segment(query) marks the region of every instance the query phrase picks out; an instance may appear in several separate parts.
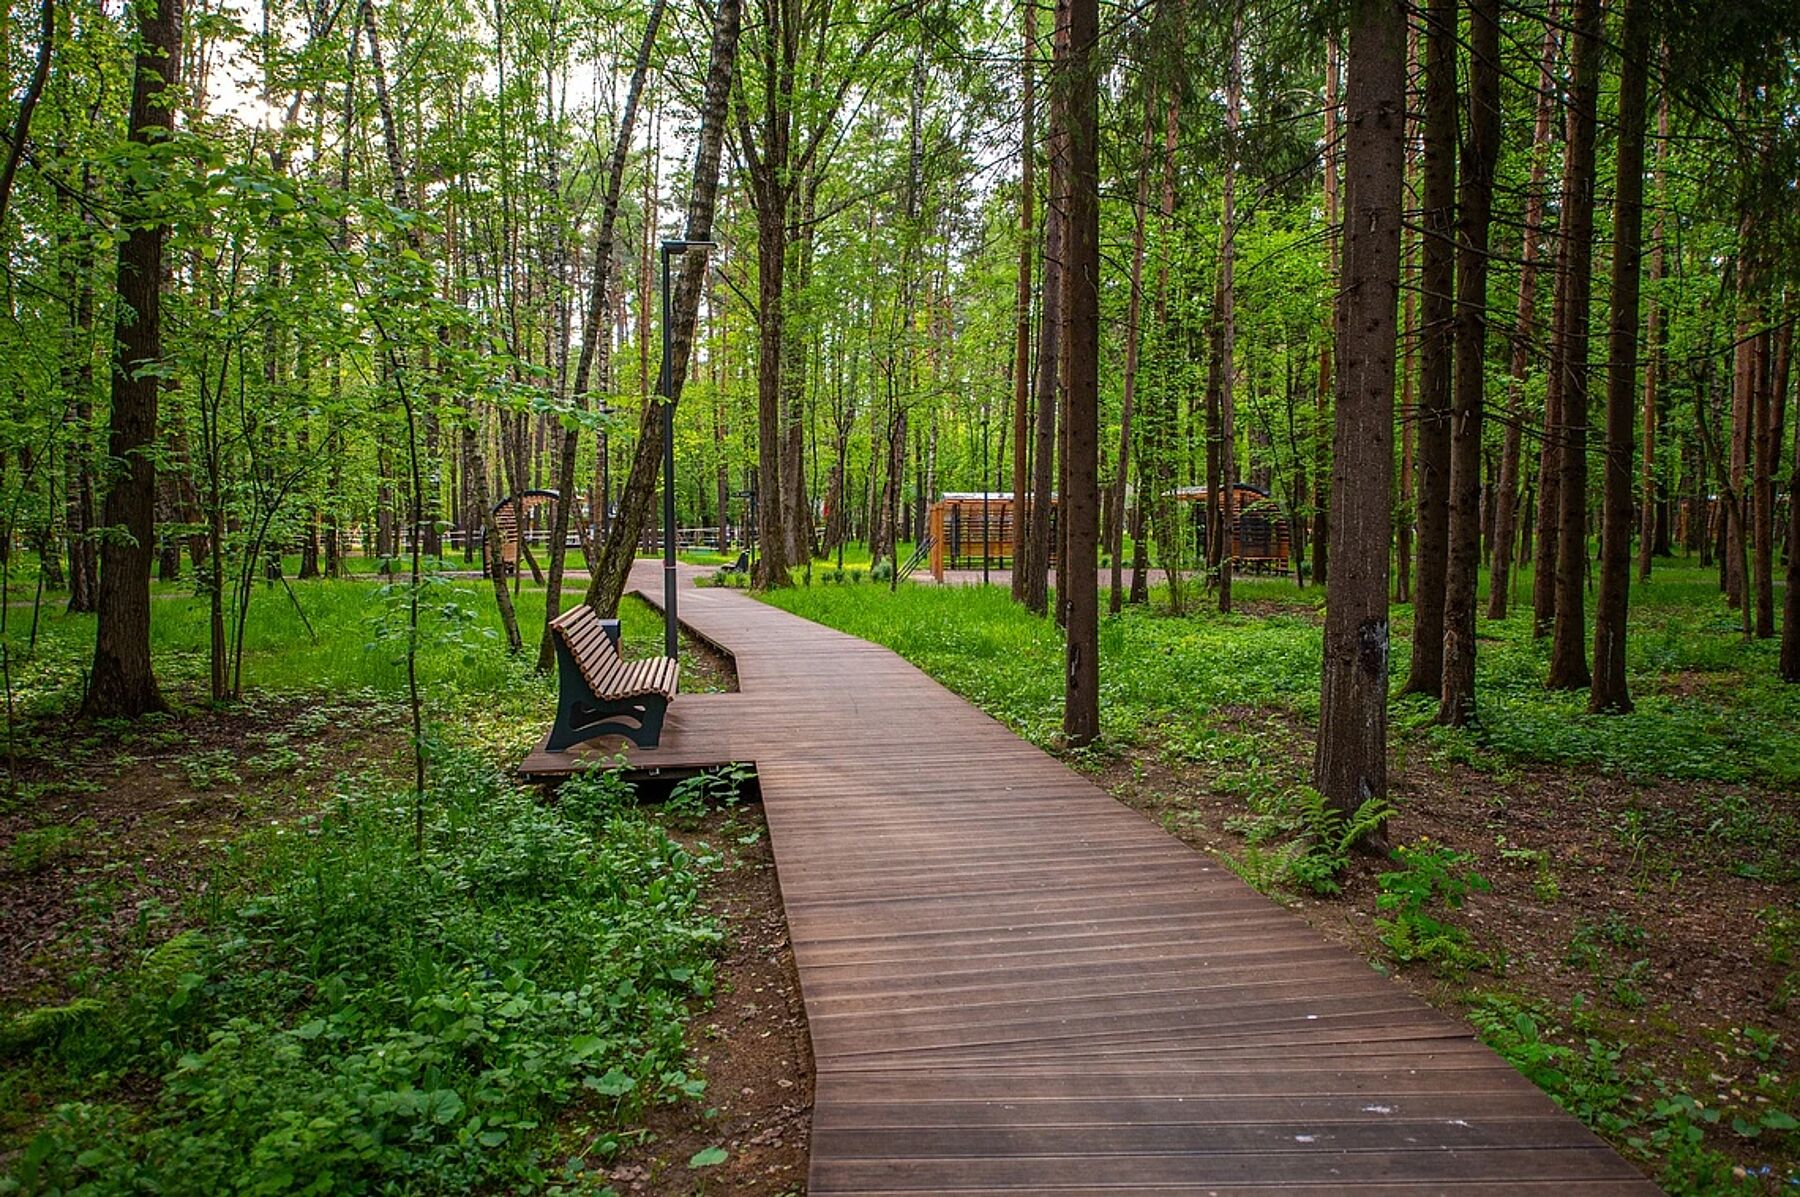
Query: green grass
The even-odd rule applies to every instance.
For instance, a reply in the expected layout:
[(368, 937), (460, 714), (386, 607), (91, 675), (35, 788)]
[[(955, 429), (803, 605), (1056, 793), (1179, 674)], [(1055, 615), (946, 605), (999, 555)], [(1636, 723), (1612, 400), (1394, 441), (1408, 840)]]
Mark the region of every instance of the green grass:
[[(362, 578), (292, 582), (292, 599), (283, 587), (257, 584), (244, 637), (243, 681), (246, 693), (401, 696), (405, 691), (405, 587)], [(526, 651), (517, 658), (507, 655), (490, 583), (478, 578), (429, 578), (423, 592), (418, 672), (426, 704), (435, 715), (491, 724), (510, 743), (525, 731), (534, 735), (551, 716), (556, 682), (533, 669), (544, 613), (544, 591), (526, 582), (514, 599)], [(92, 652), (94, 616), (64, 614), (61, 602), (44, 610), (36, 649), (28, 645), (29, 620), (15, 620), (10, 630), (16, 710), (42, 716), (74, 707)], [(153, 586), (151, 638), (154, 667), (163, 687), (195, 697), (206, 693), (209, 605), (184, 582)], [(644, 602), (629, 596), (620, 611), (626, 648), (661, 644), (661, 616)]]
[[(1468, 731), (1427, 730), (1436, 702), (1407, 698), (1394, 704), (1398, 724), (1419, 729), (1440, 750), (1484, 768), (1539, 761), (1598, 768), (1634, 776), (1800, 784), (1800, 689), (1778, 680), (1774, 641), (1743, 642), (1709, 572), (1681, 559), (1659, 562), (1654, 582), (1634, 589), (1627, 667), (1638, 709), (1629, 716), (1589, 716), (1583, 693), (1552, 693), (1543, 688), (1549, 643), (1531, 638), (1529, 611), (1516, 608), (1507, 621), (1479, 623), (1478, 693), (1480, 724)], [(1208, 752), (1222, 722), (1250, 711), (1316, 720), (1322, 635), (1316, 587), (1299, 591), (1289, 580), (1245, 579), (1233, 588), (1238, 601), (1255, 614), (1217, 615), (1208, 596), (1190, 595), (1191, 614), (1170, 618), (1159, 589), (1154, 609), (1131, 608), (1100, 623), (1102, 734), (1115, 747), (1155, 738), (1181, 752)], [(797, 614), (887, 645), (1039, 744), (1054, 744), (1061, 718), (1063, 651), (1059, 630), (1013, 603), (1005, 588), (905, 586), (892, 595), (884, 587), (814, 586), (769, 593), (765, 600)], [(1406, 674), (1411, 609), (1395, 607), (1392, 673), (1397, 687)]]

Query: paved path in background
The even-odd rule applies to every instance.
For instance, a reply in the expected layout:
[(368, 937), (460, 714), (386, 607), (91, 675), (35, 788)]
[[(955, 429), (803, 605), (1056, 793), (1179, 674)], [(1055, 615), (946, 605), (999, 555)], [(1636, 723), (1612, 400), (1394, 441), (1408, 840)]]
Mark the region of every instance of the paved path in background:
[[(817, 1076), (809, 1186), (811, 1194), (1056, 1195), (1303, 1193), (1655, 1194), (1655, 1187), (1468, 1032), (1153, 824), (888, 651), (724, 589), (684, 589), (682, 622), (735, 657), (741, 692), (677, 697), (661, 748), (631, 755), (639, 769), (749, 760), (757, 771), (814, 1047)], [(544, 773), (572, 767), (571, 757), (537, 752), (526, 764)], [(632, 578), (653, 599), (661, 583), (652, 565)]]

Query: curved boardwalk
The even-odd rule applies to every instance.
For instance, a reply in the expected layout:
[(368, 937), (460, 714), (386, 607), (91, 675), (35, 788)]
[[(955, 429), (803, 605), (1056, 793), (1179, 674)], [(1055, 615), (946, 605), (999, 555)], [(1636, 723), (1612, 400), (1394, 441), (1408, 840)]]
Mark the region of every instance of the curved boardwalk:
[[(817, 1073), (810, 1179), (811, 1194), (1230, 1194), (1255, 1192), (1655, 1194), (1652, 1184), (1470, 1035), (1237, 879), (886, 650), (727, 591), (688, 589), (682, 593), (682, 622), (736, 656), (741, 693), (677, 698), (661, 749), (632, 753), (634, 766), (674, 768), (733, 760), (756, 764), (814, 1047)], [(581, 759), (538, 752), (526, 771), (565, 773)]]

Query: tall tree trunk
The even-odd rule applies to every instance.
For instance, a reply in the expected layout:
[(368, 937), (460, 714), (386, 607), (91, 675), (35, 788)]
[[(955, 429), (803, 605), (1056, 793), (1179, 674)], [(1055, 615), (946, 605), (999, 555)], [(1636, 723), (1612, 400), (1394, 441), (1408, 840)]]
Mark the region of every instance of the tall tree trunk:
[[(102, 525), (111, 531), (101, 544), (95, 652), (82, 712), (86, 716), (133, 718), (165, 707), (153, 673), (150, 652), (150, 568), (155, 545), (155, 468), (153, 452), (162, 379), (155, 367), (162, 357), (160, 292), (168, 225), (161, 223), (133, 223), (119, 251), (108, 457), (117, 465), (103, 504)], [(135, 145), (153, 145), (172, 133), (174, 105), (165, 100), (169, 82), (180, 78), (181, 0), (143, 0), (135, 9), (140, 41), (136, 56), (128, 138)], [(124, 197), (127, 208), (154, 218), (153, 199), (129, 183)]]
[(1056, 90), (1068, 154), (1068, 262), (1065, 272), (1065, 304), (1068, 321), (1066, 417), (1067, 423), (1067, 486), (1062, 509), (1067, 528), (1067, 556), (1059, 561), (1058, 602), (1066, 613), (1064, 739), (1071, 748), (1089, 745), (1099, 737), (1098, 670), (1098, 582), (1099, 292), (1100, 245), (1098, 148), (1099, 36), (1098, 0), (1070, 0), (1064, 86)]
[(1330, 526), (1336, 570), (1328, 593), (1322, 664), (1320, 723), (1314, 765), (1314, 785), (1333, 807), (1351, 813), (1367, 799), (1386, 797), (1389, 545), (1391, 540), (1396, 316), (1399, 280), (1405, 126), (1405, 8), (1394, 0), (1357, 0), (1352, 7), (1346, 104), (1345, 207), (1341, 285), (1338, 290), (1338, 373)]
[(17, 168), (25, 149), (34, 111), (47, 82), (56, 35), (56, 17), (54, 0), (40, 0), (40, 41), (32, 72), (27, 81), (16, 113), (4, 163), (0, 165), (0, 228), (4, 228)]
[(1551, 369), (1562, 379), (1560, 413), (1563, 425), (1556, 549), (1556, 605), (1547, 685), (1554, 689), (1578, 689), (1590, 686), (1584, 606), (1587, 557), (1587, 451), (1589, 379), (1589, 323), (1595, 191), (1595, 147), (1601, 51), (1602, 19), (1600, 0), (1575, 0), (1572, 23), (1572, 84), (1569, 115), (1569, 170), (1564, 182), (1562, 217), (1567, 303), (1561, 303), (1553, 336)]
[[(610, 527), (584, 601), (605, 616), (616, 613), (638, 542), (650, 513), (662, 455), (661, 413), (652, 404), (644, 410), (628, 479), (620, 500), (618, 517)], [(699, 138), (684, 235), (687, 240), (710, 241), (718, 186), (719, 162), (741, 19), (741, 0), (720, 0), (714, 15), (713, 42), (702, 102)], [(685, 254), (672, 305), (671, 403), (677, 402), (683, 386), (707, 269), (704, 255)]]
[(1241, 105), (1243, 16), (1241, 6), (1234, 12), (1228, 61), (1225, 122), (1227, 149), (1223, 171), (1219, 303), (1219, 371), (1220, 447), (1219, 496), (1221, 507), (1218, 565), (1218, 611), (1231, 613), (1233, 560), (1237, 551), (1235, 395), (1235, 246), (1236, 228), (1235, 195), (1238, 148), (1239, 110)]
[[(1042, 294), (1036, 378), (1036, 424), (1033, 454), (1033, 482), (1024, 603), (1029, 610), (1042, 615), (1047, 609), (1052, 526), (1061, 518), (1052, 508), (1058, 461), (1056, 450), (1058, 397), (1063, 351), (1066, 244), (1068, 212), (1068, 146), (1066, 126), (1053, 119), (1048, 142), (1048, 173), (1042, 279)], [(1068, 0), (1058, 0), (1054, 41), (1059, 46), (1065, 40)]]
[[(1788, 683), (1800, 683), (1800, 408), (1796, 409), (1794, 421), (1796, 428), (1792, 467), (1789, 477), (1789, 502), (1786, 544), (1787, 562), (1785, 580), (1782, 635), (1779, 662), (1780, 676)], [(1790, 319), (1782, 328), (1781, 368), (1777, 370), (1774, 398), (1776, 404), (1785, 409), (1791, 380), (1794, 322)]]
[(1774, 636), (1773, 579), (1774, 474), (1779, 453), (1780, 428), (1776, 416), (1776, 397), (1773, 391), (1772, 333), (1765, 327), (1757, 337), (1757, 383), (1752, 396), (1752, 444), (1754, 460), (1751, 495), (1752, 509), (1751, 569), (1753, 574), (1750, 596), (1754, 604), (1754, 635), (1760, 639)]
[(1451, 387), (1453, 363), (1457, 108), (1456, 53), (1457, 22), (1456, 0), (1430, 0), (1425, 12), (1425, 92), (1421, 288), (1420, 401), (1415, 414), (1416, 555), (1410, 672), (1402, 693), (1441, 694), (1449, 523)]
[[(649, 12), (608, 165), (598, 230), (595, 236), (588, 303), (571, 395), (574, 404), (584, 411), (599, 342), (609, 334), (605, 324), (614, 252), (616, 226), (633, 131), (651, 56), (664, 10), (664, 0), (655, 0)], [(572, 423), (563, 429), (557, 464), (557, 493), (549, 552), (545, 623), (540, 641), (537, 669), (547, 673), (555, 659), (552, 623), (560, 614), (571, 514), (577, 498), (576, 471), (579, 443), (579, 423)], [(647, 343), (647, 329), (639, 329), (640, 340)]]
[(1022, 67), (1020, 166), (1021, 178), (1019, 255), (1015, 310), (1013, 382), (1012, 531), (1011, 591), (1014, 601), (1025, 600), (1028, 573), (1024, 562), (1032, 512), (1026, 498), (1029, 465), (1029, 412), (1032, 389), (1031, 362), (1031, 325), (1034, 240), (1035, 126), (1035, 77), (1037, 54), (1036, 0), (1023, 0), (1024, 32)]
[[(65, 352), (65, 368), (71, 402), (72, 437), (66, 457), (69, 480), (67, 497), (70, 565), (68, 611), (87, 613), (96, 610), (99, 567), (98, 552), (93, 533), (96, 521), (93, 450), (94, 345), (92, 336), (94, 319), (93, 264), (91, 240), (84, 237), (76, 256), (70, 286), (70, 340)], [(88, 175), (84, 170), (83, 191), (88, 187)]]
[(1487, 264), (1494, 178), (1500, 143), (1500, 71), (1499, 0), (1470, 0), (1469, 122), (1459, 191), (1455, 386), (1450, 471), (1450, 521), (1446, 576), (1439, 722), (1460, 727), (1473, 719), (1476, 700), (1476, 615), (1481, 543), (1481, 477), (1485, 376)]
[(490, 499), (487, 481), (487, 467), (480, 447), (481, 435), (480, 420), (474, 411), (472, 401), (464, 401), (462, 419), (462, 458), (465, 475), (470, 482), (471, 500), (481, 532), (483, 569), (490, 579), (509, 654), (522, 652), (523, 643), (510, 590), (507, 585), (502, 558), (503, 541)]
[(1154, 138), (1154, 108), (1151, 91), (1147, 88), (1141, 144), (1141, 164), (1133, 211), (1133, 236), (1126, 324), (1126, 341), (1122, 388), (1119, 446), (1114, 475), (1107, 497), (1111, 583), (1109, 597), (1109, 613), (1117, 614), (1123, 607), (1123, 541), (1131, 450), (1131, 435), (1135, 404), (1141, 333), (1142, 281), (1149, 182)]
[(1646, 359), (1642, 389), (1642, 444), (1639, 537), (1637, 569), (1639, 580), (1647, 583), (1652, 575), (1652, 558), (1657, 548), (1660, 504), (1657, 463), (1658, 402), (1662, 355), (1662, 313), (1658, 288), (1665, 270), (1664, 219), (1662, 205), (1666, 159), (1670, 128), (1667, 88), (1659, 99), (1653, 188), (1657, 209), (1652, 228), (1647, 325), (1645, 337)]
[(808, 350), (812, 340), (806, 320), (805, 296), (812, 274), (814, 246), (813, 232), (819, 176), (816, 170), (808, 172), (800, 187), (798, 225), (789, 240), (788, 250), (792, 256), (783, 298), (790, 319), (797, 307), (803, 319), (798, 327), (784, 318), (782, 355), (783, 429), (782, 465), (783, 509), (786, 520), (786, 558), (791, 567), (810, 563), (814, 539), (814, 522), (805, 469), (805, 440)]
[(1625, 671), (1632, 506), (1632, 457), (1637, 396), (1638, 340), (1642, 213), (1649, 39), (1643, 0), (1622, 0), (1621, 68), (1619, 81), (1608, 374), (1606, 404), (1601, 563), (1594, 629), (1594, 660), (1588, 707), (1591, 712), (1625, 713), (1633, 709)]
[[(1333, 391), (1332, 371), (1339, 334), (1340, 305), (1335, 299), (1329, 308), (1320, 347), (1314, 440), (1314, 527), (1311, 536), (1314, 554), (1313, 575), (1319, 585), (1327, 584), (1331, 549), (1330, 522), (1331, 446), (1334, 438), (1328, 435), (1328, 403)], [(1342, 234), (1339, 193), (1341, 128), (1339, 83), (1340, 59), (1338, 32), (1335, 26), (1327, 31), (1324, 94), (1324, 131), (1323, 184), (1326, 230), (1326, 280), (1333, 295), (1341, 288)]]
[[(1566, 439), (1563, 412), (1564, 372), (1558, 369), (1553, 355), (1545, 380), (1544, 410), (1537, 471), (1533, 528), (1525, 534), (1531, 538), (1533, 561), (1532, 597), (1534, 638), (1550, 633), (1554, 620), (1556, 600), (1556, 527), (1560, 512), (1561, 461)], [(1552, 346), (1568, 302), (1568, 286), (1571, 276), (1568, 258), (1571, 245), (1564, 226), (1568, 209), (1560, 207), (1561, 193), (1571, 174), (1576, 148), (1569, 136), (1571, 114), (1565, 118), (1562, 182), (1559, 188), (1559, 222), (1553, 268), (1553, 286), (1550, 328)], [(1527, 331), (1523, 326), (1515, 336), (1513, 393), (1518, 393), (1528, 346)], [(1527, 236), (1533, 235), (1541, 227), (1527, 218)], [(1546, 205), (1541, 198), (1537, 201), (1540, 218)]]

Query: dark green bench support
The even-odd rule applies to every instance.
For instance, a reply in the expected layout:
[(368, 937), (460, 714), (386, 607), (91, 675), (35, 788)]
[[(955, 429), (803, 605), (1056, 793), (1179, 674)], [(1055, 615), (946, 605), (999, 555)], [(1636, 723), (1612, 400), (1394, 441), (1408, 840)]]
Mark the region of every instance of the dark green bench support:
[(601, 619), (587, 604), (578, 604), (551, 623), (558, 661), (559, 691), (556, 718), (545, 747), (554, 752), (607, 735), (620, 735), (642, 749), (658, 745), (668, 704), (677, 692), (679, 668), (677, 661), (662, 657), (628, 661), (619, 656), (619, 621)]

